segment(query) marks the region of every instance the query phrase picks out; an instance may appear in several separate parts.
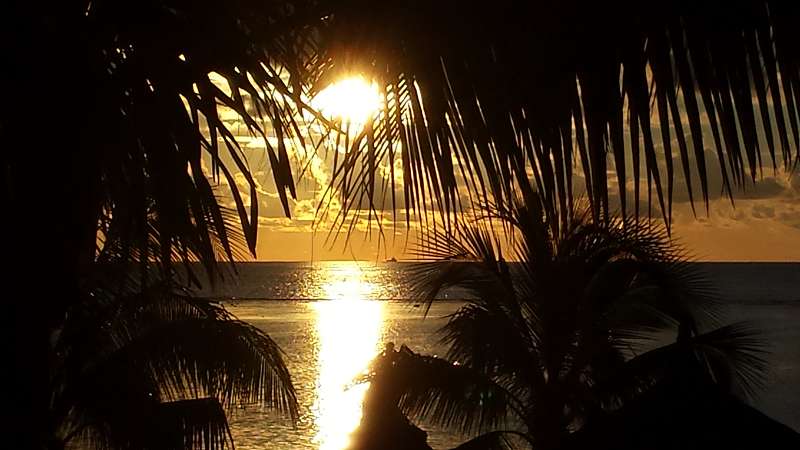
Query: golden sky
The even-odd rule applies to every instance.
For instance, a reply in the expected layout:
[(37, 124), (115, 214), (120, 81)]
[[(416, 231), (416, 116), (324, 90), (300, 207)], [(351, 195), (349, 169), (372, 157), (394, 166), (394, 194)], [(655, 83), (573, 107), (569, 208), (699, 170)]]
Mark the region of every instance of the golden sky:
[[(685, 189), (681, 179), (676, 180), (673, 220), (673, 237), (697, 259), (711, 261), (800, 261), (800, 174), (789, 175), (780, 171), (772, 176), (766, 176), (745, 191), (737, 193), (734, 205), (720, 193), (711, 196), (708, 215), (701, 201), (696, 203), (696, 217), (683, 196)], [(392, 227), (391, 214), (387, 212), (382, 240), (373, 222), (371, 237), (367, 236), (365, 223), (351, 235), (345, 246), (344, 232), (339, 234), (335, 244), (330, 244), (329, 224), (319, 224), (315, 233), (312, 228), (315, 206), (314, 193), (322, 184), (301, 178), (298, 188), (299, 201), (291, 201), (293, 219), (284, 218), (276, 194), (262, 195), (261, 226), (259, 231), (258, 260), (302, 260), (345, 259), (382, 260), (391, 256), (399, 258), (408, 257), (408, 243), (414, 241), (414, 231), (407, 233), (402, 220), (397, 230)], [(322, 163), (318, 170), (324, 174), (327, 169)], [(661, 221), (655, 209), (654, 220)], [(327, 179), (318, 173), (319, 180)], [(405, 217), (400, 210), (399, 217)]]
[[(800, 194), (793, 192), (794, 198), (789, 195), (773, 198), (737, 201), (736, 208), (721, 202), (712, 203), (708, 218), (704, 212), (694, 218), (689, 207), (678, 205), (672, 233), (679, 244), (683, 245), (695, 259), (707, 261), (800, 261)], [(341, 240), (335, 245), (326, 244), (327, 230), (321, 230), (313, 233), (301, 227), (294, 231), (288, 226), (279, 227), (263, 226), (259, 229), (258, 260), (289, 260), (294, 261), (343, 259), (382, 260), (390, 256), (400, 258), (409, 257), (405, 230), (400, 230), (384, 244), (379, 242), (375, 232), (370, 240), (360, 231), (352, 235), (347, 246)], [(413, 242), (413, 232), (408, 238)]]
[[(287, 146), (295, 175), (298, 199), (290, 199), (291, 219), (286, 218), (272, 180), (264, 139), (251, 137), (242, 132), (237, 138), (246, 153), (252, 173), (258, 184), (259, 217), (258, 260), (281, 260), (285, 261), (339, 259), (382, 260), (389, 257), (408, 258), (406, 242), (413, 241), (414, 232), (406, 233), (404, 211), (397, 211), (399, 226), (395, 229), (390, 206), (379, 208), (384, 234), (381, 241), (375, 221), (368, 223), (364, 216), (346, 243), (342, 232), (334, 245), (329, 242), (332, 217), (324, 218), (314, 214), (324, 195), (329, 195), (332, 215), (339, 211), (340, 205), (336, 192), (324, 194), (332, 175), (333, 150), (307, 151), (289, 141)], [(710, 208), (707, 216), (702, 200), (696, 201), (697, 217), (693, 215), (689, 206), (686, 185), (681, 173), (679, 161), (675, 160), (676, 173), (674, 193), (673, 234), (698, 260), (745, 261), (800, 261), (800, 174), (771, 169), (768, 155), (764, 155), (765, 170), (757, 182), (747, 186), (744, 192), (737, 192), (734, 207), (723, 193), (716, 154), (707, 148), (705, 153), (708, 166)], [(379, 163), (378, 177), (390, 178), (389, 162)], [(576, 166), (574, 190), (579, 191), (584, 188), (579, 170)], [(353, 91), (343, 96), (332, 95), (340, 103), (354, 97)], [(399, 156), (395, 162), (396, 182), (400, 183)], [(609, 176), (610, 192), (617, 192), (614, 176)], [(239, 174), (236, 181), (242, 188), (246, 188), (244, 177)], [(230, 117), (230, 125), (237, 130), (235, 117)], [(695, 191), (700, 184), (693, 173)], [(713, 141), (710, 135), (705, 140), (710, 146)], [(653, 127), (654, 136), (659, 133), (658, 127)], [(245, 202), (249, 204), (250, 196), (244, 195)], [(626, 189), (632, 197), (632, 185)], [(653, 215), (661, 215), (655, 207)]]

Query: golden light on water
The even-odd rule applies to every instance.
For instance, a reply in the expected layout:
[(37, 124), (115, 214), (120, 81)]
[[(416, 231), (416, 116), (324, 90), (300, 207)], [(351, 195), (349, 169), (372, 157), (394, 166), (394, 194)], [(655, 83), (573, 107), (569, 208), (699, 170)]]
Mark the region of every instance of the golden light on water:
[(382, 106), (383, 98), (376, 84), (369, 82), (359, 75), (341, 80), (332, 84), (324, 89), (312, 99), (311, 104), (325, 116), (334, 119), (339, 119), (358, 128), (364, 125)]
[(350, 435), (358, 426), (362, 413), (362, 403), (368, 384), (353, 385), (353, 380), (365, 371), (373, 357), (381, 350), (383, 325), (383, 303), (365, 298), (375, 288), (372, 284), (364, 281), (357, 266), (351, 263), (327, 266), (323, 275), (326, 279), (324, 289), (329, 299), (312, 303), (316, 316), (316, 327), (318, 347), (318, 376), (316, 382), (316, 401), (314, 407), (314, 418), (317, 430), (314, 440), (321, 450), (341, 450), (349, 447)]

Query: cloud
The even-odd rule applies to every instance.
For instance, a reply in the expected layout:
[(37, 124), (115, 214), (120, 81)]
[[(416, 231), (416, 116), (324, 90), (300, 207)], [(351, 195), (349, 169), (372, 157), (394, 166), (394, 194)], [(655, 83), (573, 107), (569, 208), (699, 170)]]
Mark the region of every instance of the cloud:
[(790, 210), (788, 211), (783, 211), (778, 214), (778, 218), (782, 221), (789, 223), (794, 222), (800, 224), (800, 210)]
[(784, 193), (788, 190), (789, 186), (785, 186), (778, 181), (775, 177), (769, 177), (757, 181), (755, 184), (745, 185), (743, 188), (745, 192), (737, 192), (736, 198), (749, 199), (763, 199), (777, 197)]
[[(713, 138), (707, 129), (703, 137), (706, 148), (703, 154), (706, 161), (710, 214), (706, 217), (692, 142), (688, 141), (690, 175), (697, 215), (689, 207), (688, 183), (685, 179), (674, 129), (671, 128), (673, 177), (673, 219), (679, 236), (682, 228), (693, 232), (690, 248), (696, 246), (711, 255), (733, 255), (720, 245), (739, 246), (738, 242), (723, 242), (722, 236), (733, 239), (755, 234), (762, 230), (771, 230), (776, 239), (780, 232), (800, 230), (800, 173), (789, 174), (782, 170), (775, 173), (767, 172), (770, 164), (765, 145), (761, 146), (767, 176), (754, 183), (748, 181), (743, 190), (735, 189), (735, 208), (731, 205), (722, 189), (721, 167), (713, 146)], [(232, 114), (225, 117), (232, 129), (242, 132), (236, 138), (241, 145), (256, 180), (259, 205), (259, 223), (269, 244), (265, 247), (268, 254), (279, 244), (268, 237), (274, 233), (284, 237), (291, 235), (292, 245), (284, 245), (287, 252), (302, 241), (298, 235), (311, 232), (314, 224), (318, 233), (327, 233), (341, 208), (341, 194), (335, 189), (326, 194), (325, 190), (331, 182), (334, 155), (342, 156), (331, 139), (324, 140), (319, 150), (303, 149), (291, 137), (285, 141), (297, 188), (297, 199), (288, 199), (292, 217), (287, 219), (275, 187), (265, 149), (268, 143), (277, 148), (278, 141), (269, 129), (267, 138), (246, 136), (246, 128), (240, 126), (236, 117)], [(388, 229), (395, 219), (397, 225), (404, 228), (406, 217), (403, 190), (402, 162), (398, 148), (394, 162), (387, 159), (377, 162), (375, 198), (378, 219)], [(370, 204), (365, 199), (351, 198), (353, 202), (350, 219), (355, 221), (357, 234), (375, 229), (376, 222), (367, 220)], [(662, 180), (666, 178), (666, 162), (658, 126), (652, 129)], [(625, 188), (629, 213), (633, 213), (632, 157), (627, 156), (628, 181)], [(620, 206), (616, 175), (612, 172), (609, 177), (609, 197), (612, 211)], [(647, 173), (642, 169), (640, 189), (640, 213), (647, 216)], [(573, 181), (575, 196), (585, 195), (585, 184), (577, 158)], [(391, 191), (382, 187), (394, 168), (396, 218), (392, 213)], [(470, 207), (460, 171), (456, 169), (455, 175), (459, 185), (458, 194), (465, 208)], [(234, 181), (242, 191), (244, 202), (249, 203), (249, 186), (239, 173)], [(432, 216), (431, 212), (422, 211), (411, 215), (410, 222), (413, 226)], [(330, 205), (327, 217), (317, 217), (317, 207), (321, 201)], [(655, 220), (659, 220), (661, 214), (654, 191), (652, 213)], [(224, 179), (219, 193), (228, 193), (221, 200), (233, 206)], [(754, 252), (762, 251), (756, 243), (748, 241), (741, 244)], [(717, 246), (707, 245), (700, 241), (700, 236)], [(614, 161), (609, 155), (608, 168), (613, 169)], [(229, 162), (225, 152), (220, 152), (224, 162)], [(454, 166), (458, 165), (457, 156), (452, 154)], [(429, 203), (434, 200), (429, 194), (424, 196)], [(680, 117), (688, 132), (684, 114)], [(235, 169), (232, 160), (228, 167)]]
[(752, 216), (759, 219), (764, 219), (771, 218), (775, 217), (775, 209), (770, 206), (757, 204), (752, 207)]
[(790, 179), (790, 185), (793, 191), (800, 194), (800, 171), (796, 170), (795, 170), (792, 175)]

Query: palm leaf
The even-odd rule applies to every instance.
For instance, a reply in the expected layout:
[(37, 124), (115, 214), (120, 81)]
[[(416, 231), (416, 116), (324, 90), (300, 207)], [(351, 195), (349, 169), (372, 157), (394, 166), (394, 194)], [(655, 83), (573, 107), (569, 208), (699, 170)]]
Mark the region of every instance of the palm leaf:
[(54, 404), (55, 414), (62, 419), (62, 437), (66, 440), (81, 437), (99, 446), (146, 448), (141, 438), (176, 442), (175, 447), (220, 448), (230, 440), (224, 410), (247, 404), (266, 405), (296, 421), (298, 416), (296, 395), (280, 349), (265, 333), (248, 324), (238, 321), (219, 305), (171, 291), (171, 283), (156, 283), (124, 296), (97, 290), (96, 307), (72, 318), (61, 334), (57, 347), (63, 358)]
[(739, 322), (713, 330), (697, 337), (695, 341), (699, 351), (706, 359), (717, 382), (724, 387), (743, 396), (747, 399), (754, 399), (765, 389), (769, 368), (765, 357), (768, 353), (766, 344), (759, 330), (750, 323), (746, 322)]
[(372, 385), (372, 389), (391, 392), (397, 397), (400, 410), (414, 419), (439, 426), (456, 429), (465, 433), (489, 430), (505, 422), (519, 412), (519, 400), (500, 385), (483, 375), (465, 366), (451, 363), (440, 358), (418, 355), (403, 347), (400, 351), (377, 359), (374, 370), (368, 378)]
[(78, 429), (68, 440), (75, 441), (84, 446), (100, 449), (136, 448), (205, 449), (221, 449), (234, 447), (224, 410), (216, 399), (203, 398), (197, 399), (160, 403), (147, 410), (129, 411), (130, 415), (114, 418), (125, 422), (109, 421), (106, 415), (104, 424), (96, 422), (90, 427)]
[(164, 429), (165, 438), (160, 444), (171, 443), (172, 448), (211, 449), (233, 447), (233, 441), (228, 424), (225, 412), (221, 404), (214, 398), (203, 398), (162, 403), (158, 409), (158, 422)]
[(635, 357), (626, 363), (626, 367), (620, 372), (618, 381), (630, 376), (643, 380), (653, 380), (662, 377), (670, 378), (683, 376), (694, 377), (703, 377), (725, 390), (742, 394), (748, 398), (752, 398), (764, 387), (768, 371), (768, 366), (764, 357), (766, 353), (765, 345), (757, 330), (747, 323), (742, 322), (729, 325), (656, 349)]
[[(637, 194), (640, 190), (639, 160), (644, 163), (647, 191), (654, 191), (668, 227), (676, 177), (682, 176), (692, 202), (701, 196), (708, 207), (709, 189), (704, 133), (710, 129), (720, 161), (723, 188), (732, 195), (734, 187), (744, 188), (756, 175), (762, 163), (757, 129), (764, 129), (770, 155), (774, 154), (773, 125), (780, 129), (783, 167), (789, 168), (798, 154), (797, 73), (796, 29), (791, 25), (800, 13), (797, 7), (778, 0), (742, 0), (723, 10), (712, 1), (602, 6), (580, 0), (547, 5), (504, 2), (489, 11), (482, 2), (444, 2), (408, 8), (404, 1), (380, 6), (361, 0), (340, 3), (321, 40), (324, 52), (316, 77), (320, 79), (348, 71), (366, 71), (387, 86), (405, 85), (403, 93), (387, 98), (387, 117), (377, 117), (369, 132), (376, 135), (372, 145), (356, 141), (350, 155), (377, 160), (390, 157), (380, 144), (381, 137), (403, 142), (404, 191), (410, 209), (423, 221), (425, 208), (443, 212), (443, 220), (463, 207), (454, 197), (461, 172), (472, 195), (489, 196), (499, 203), (511, 203), (516, 195), (514, 183), (533, 178), (548, 210), (566, 210), (575, 195), (568, 181), (575, 169), (584, 179), (594, 218), (606, 217), (613, 198), (608, 194), (609, 176), (616, 181), (622, 216), (628, 216), (627, 185), (632, 181)], [(371, 197), (367, 182), (342, 187), (345, 198)], [(671, 138), (677, 138), (677, 158), (683, 170), (672, 170)], [(368, 165), (351, 165), (339, 175), (344, 178), (368, 169)], [(653, 142), (652, 127), (660, 128), (665, 146), (659, 149)], [(632, 178), (627, 163), (631, 154), (636, 162)], [(650, 98), (658, 102), (658, 115), (651, 114)], [(606, 154), (613, 155), (614, 168), (606, 168)], [(641, 129), (645, 158), (639, 159)], [(638, 216), (640, 198), (636, 194), (632, 199)], [(794, 143), (786, 139), (791, 129)], [(667, 174), (659, 165), (667, 162)]]
[[(599, 412), (613, 411), (637, 401), (653, 389), (687, 380), (752, 395), (763, 381), (766, 366), (757, 333), (739, 323), (717, 329), (718, 294), (700, 269), (686, 261), (686, 252), (672, 241), (665, 228), (613, 216), (597, 221), (576, 209), (556, 221), (549, 218), (545, 198), (528, 192), (526, 201), (507, 207), (491, 205), (483, 220), (506, 221), (507, 227), (491, 227), (484, 223), (437, 234), (421, 248), (446, 260), (419, 266), (412, 281), (421, 298), (429, 304), (444, 293), (457, 292), (466, 302), (441, 329), (442, 343), (448, 346), (447, 358), (501, 386), (517, 403), (511, 405), (525, 432), (543, 445), (559, 441), (571, 430), (579, 428)], [(438, 424), (460, 426), (447, 421), (453, 414), (439, 392), (435, 395), (418, 387), (406, 412), (433, 411)], [(508, 264), (497, 256), (502, 241), (515, 242), (520, 262)], [(437, 377), (426, 367), (411, 367), (424, 384)], [(665, 336), (674, 336), (676, 342), (658, 347)], [(388, 381), (375, 380), (375, 386), (392, 385)], [(453, 256), (475, 262), (453, 262)]]

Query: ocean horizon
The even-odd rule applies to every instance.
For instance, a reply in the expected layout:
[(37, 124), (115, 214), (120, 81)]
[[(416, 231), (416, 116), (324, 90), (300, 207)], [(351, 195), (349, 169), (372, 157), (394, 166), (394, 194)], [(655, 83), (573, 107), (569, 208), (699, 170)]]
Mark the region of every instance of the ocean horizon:
[[(204, 288), (195, 291), (197, 295), (224, 299), (232, 297), (241, 300), (324, 300), (328, 294), (323, 288), (325, 280), (319, 277), (326, 267), (347, 266), (359, 271), (368, 283), (373, 283), (365, 298), (373, 300), (402, 300), (411, 298), (408, 292), (404, 291), (402, 282), (407, 280), (409, 269), (419, 263), (409, 261), (389, 262), (383, 261), (326, 260), (320, 261), (252, 261), (222, 264), (224, 279), (216, 280), (213, 286), (209, 283), (202, 267), (198, 265), (194, 269)], [(704, 261), (687, 263), (698, 267), (718, 291), (720, 297), (723, 301), (738, 302), (800, 302), (800, 262), (749, 262), (731, 261), (709, 262)]]
[[(361, 415), (361, 402), (368, 386), (353, 383), (354, 379), (366, 370), (370, 361), (390, 342), (398, 346), (404, 344), (417, 353), (442, 354), (444, 349), (438, 342), (436, 331), (461, 304), (457, 291), (435, 302), (427, 316), (419, 305), (409, 301), (410, 262), (318, 261), (314, 262), (250, 262), (237, 264), (238, 275), (196, 292), (219, 300), (236, 316), (267, 332), (282, 348), (296, 388), (300, 405), (300, 420), (295, 428), (268, 411), (248, 406), (234, 412), (231, 418), (232, 433), (238, 448), (310, 449), (341, 450), (347, 446), (350, 434), (358, 425)], [(800, 262), (696, 262), (718, 291), (721, 307), (720, 323), (748, 320), (760, 330), (770, 352), (767, 357), (771, 369), (766, 387), (751, 404), (774, 419), (800, 431), (800, 348), (796, 345), (800, 338)], [(469, 437), (419, 424), (429, 435), (429, 443), (434, 449), (455, 447)]]

